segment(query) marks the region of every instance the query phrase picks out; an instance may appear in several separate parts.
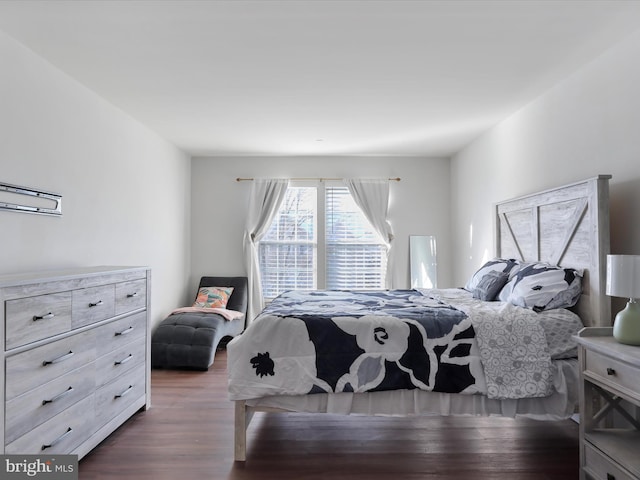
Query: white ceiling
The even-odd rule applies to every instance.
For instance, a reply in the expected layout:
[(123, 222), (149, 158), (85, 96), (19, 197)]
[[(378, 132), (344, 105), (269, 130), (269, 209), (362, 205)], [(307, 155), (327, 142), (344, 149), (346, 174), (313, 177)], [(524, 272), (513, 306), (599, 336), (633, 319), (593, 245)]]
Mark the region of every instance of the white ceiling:
[(449, 156), (640, 27), (640, 0), (428, 1), (293, 1), (175, 1), (171, 0), (115, 1), (4, 0), (0, 2), (0, 29), (191, 155), (392, 155)]

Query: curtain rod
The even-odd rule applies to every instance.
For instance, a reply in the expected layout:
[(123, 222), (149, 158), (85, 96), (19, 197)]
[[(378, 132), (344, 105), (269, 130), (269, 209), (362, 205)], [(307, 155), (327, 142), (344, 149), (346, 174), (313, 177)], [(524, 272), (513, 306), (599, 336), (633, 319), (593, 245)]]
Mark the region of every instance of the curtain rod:
[[(294, 181), (339, 181), (344, 179), (340, 178), (316, 177), (298, 177), (296, 178), (289, 178), (289, 180)], [(255, 178), (245, 178), (240, 177), (236, 178), (236, 182), (247, 181), (253, 181)], [(389, 181), (401, 181), (401, 177), (395, 177), (393, 178), (388, 178)]]

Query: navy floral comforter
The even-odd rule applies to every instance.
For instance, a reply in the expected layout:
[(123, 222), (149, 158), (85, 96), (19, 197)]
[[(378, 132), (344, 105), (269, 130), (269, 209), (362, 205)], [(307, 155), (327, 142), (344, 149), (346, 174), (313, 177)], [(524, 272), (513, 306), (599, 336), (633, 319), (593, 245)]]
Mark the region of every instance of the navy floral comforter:
[(271, 395), (295, 395), (319, 393), (360, 392), (400, 389), (416, 389), (453, 393), (479, 393), (485, 390), (484, 374), (472, 324), (467, 314), (451, 305), (414, 290), (393, 290), (369, 292), (330, 291), (288, 292), (275, 299), (250, 326), (246, 332), (228, 344), (229, 393), (232, 400), (255, 398)]

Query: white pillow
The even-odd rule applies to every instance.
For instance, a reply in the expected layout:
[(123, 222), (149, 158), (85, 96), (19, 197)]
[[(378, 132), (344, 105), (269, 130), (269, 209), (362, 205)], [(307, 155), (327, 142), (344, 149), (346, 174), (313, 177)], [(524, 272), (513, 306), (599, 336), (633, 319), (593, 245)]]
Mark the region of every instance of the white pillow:
[(536, 311), (540, 311), (558, 308), (569, 308), (576, 304), (582, 292), (581, 282), (582, 278), (582, 272), (572, 268), (565, 268), (542, 263), (532, 263), (520, 267), (513, 278), (504, 286), (499, 296), (499, 300), (509, 302), (514, 305), (532, 309)]

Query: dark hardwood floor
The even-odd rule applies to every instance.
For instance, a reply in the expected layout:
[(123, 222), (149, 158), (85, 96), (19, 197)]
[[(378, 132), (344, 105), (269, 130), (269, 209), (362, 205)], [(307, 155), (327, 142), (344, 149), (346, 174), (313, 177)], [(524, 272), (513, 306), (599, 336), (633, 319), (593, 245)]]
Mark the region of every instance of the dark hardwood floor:
[(573, 421), (545, 422), (499, 418), (453, 417), (413, 417), (403, 418), (292, 414), (256, 414), (249, 428), (247, 462), (235, 464), (233, 460), (233, 405), (226, 397), (226, 351), (218, 351), (214, 365), (206, 372), (154, 370), (152, 374), (152, 409), (137, 414), (82, 460), (79, 466), (79, 480), (121, 479), (178, 480), (204, 479), (247, 480), (347, 479), (352, 480), (404, 479), (507, 480), (578, 480), (578, 426)]

